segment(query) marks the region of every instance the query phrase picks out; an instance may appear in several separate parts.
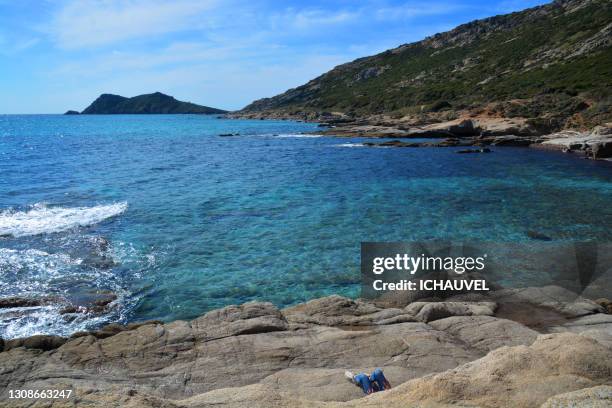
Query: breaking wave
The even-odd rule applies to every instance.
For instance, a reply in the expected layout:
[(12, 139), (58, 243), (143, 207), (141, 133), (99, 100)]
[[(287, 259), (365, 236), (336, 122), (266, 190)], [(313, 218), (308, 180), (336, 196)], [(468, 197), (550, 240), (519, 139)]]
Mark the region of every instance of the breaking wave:
[(344, 147), (348, 148), (363, 147), (367, 147), (362, 143), (343, 143), (341, 144), (337, 144), (333, 146), (336, 147)]
[[(138, 274), (138, 269), (148, 269), (150, 264), (140, 260), (144, 255), (137, 254), (135, 249), (129, 254), (128, 265), (136, 262), (136, 272), (127, 277), (117, 273), (112, 266), (103, 265), (96, 261), (103, 255), (112, 256), (114, 261), (119, 262), (123, 261), (120, 253), (115, 258), (112, 242), (107, 249), (88, 248), (85, 252), (91, 254), (83, 259), (66, 253), (50, 253), (36, 249), (18, 249), (0, 248), (0, 298), (27, 298), (41, 301), (38, 305), (0, 307), (0, 337), (7, 339), (42, 334), (52, 334), (66, 336), (78, 331), (91, 330), (109, 322), (125, 322), (129, 314), (139, 299), (139, 295), (133, 293), (127, 280)], [(99, 297), (101, 293), (111, 293), (116, 297), (109, 306), (103, 310), (93, 311), (89, 308)], [(92, 264), (91, 255), (97, 255)], [(66, 309), (67, 305), (75, 309), (71, 311)]]
[(90, 207), (76, 207), (72, 208), (52, 207), (50, 208), (43, 204), (37, 204), (27, 211), (19, 211), (7, 210), (0, 212), (0, 236), (9, 236), (18, 237), (61, 232), (72, 228), (92, 225), (123, 213), (127, 208), (127, 202), (122, 202), (105, 205), (101, 205)]
[(276, 137), (281, 138), (319, 138), (323, 137), (323, 135), (313, 134), (278, 134), (280, 135), (276, 135)]
[(74, 259), (66, 254), (50, 254), (44, 251), (35, 249), (19, 250), (4, 248), (0, 248), (0, 295), (17, 295), (22, 293), (33, 295), (45, 294), (49, 289), (49, 285), (52, 280), (60, 278), (68, 274), (71, 268), (82, 264), (82, 260), (78, 258)]

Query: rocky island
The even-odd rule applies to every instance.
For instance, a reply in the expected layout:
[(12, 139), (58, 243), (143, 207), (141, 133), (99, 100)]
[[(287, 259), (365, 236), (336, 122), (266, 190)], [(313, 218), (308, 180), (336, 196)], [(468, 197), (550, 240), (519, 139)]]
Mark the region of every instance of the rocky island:
[[(80, 113), (82, 114), (221, 114), (227, 112), (223, 110), (195, 104), (190, 102), (185, 102), (177, 100), (173, 97), (159, 92), (141, 95), (129, 98), (118, 95), (110, 94), (102, 94), (91, 104), (87, 108)], [(65, 114), (79, 114), (75, 111), (69, 111)]]

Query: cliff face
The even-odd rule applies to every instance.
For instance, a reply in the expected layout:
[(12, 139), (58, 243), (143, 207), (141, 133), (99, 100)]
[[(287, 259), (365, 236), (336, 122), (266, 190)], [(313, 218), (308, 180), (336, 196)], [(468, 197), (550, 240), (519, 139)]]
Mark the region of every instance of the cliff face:
[(559, 0), (552, 3), (518, 12), (470, 22), (444, 33), (339, 66), (302, 86), (289, 90), (280, 95), (255, 101), (239, 112), (244, 115), (297, 116), (316, 118), (323, 112), (338, 112), (350, 117), (386, 114), (397, 118), (409, 115), (446, 112), (446, 119), (463, 110), (479, 110), (491, 115), (531, 118), (553, 128), (587, 126), (603, 123), (612, 119), (612, 103), (610, 98), (612, 87), (612, 3), (606, 0)]
[(203, 106), (187, 102), (178, 101), (171, 96), (157, 92), (152, 94), (146, 94), (128, 98), (122, 96), (110, 94), (102, 94), (90, 105), (81, 113), (85, 114), (216, 114), (225, 113), (226, 111), (219, 109)]

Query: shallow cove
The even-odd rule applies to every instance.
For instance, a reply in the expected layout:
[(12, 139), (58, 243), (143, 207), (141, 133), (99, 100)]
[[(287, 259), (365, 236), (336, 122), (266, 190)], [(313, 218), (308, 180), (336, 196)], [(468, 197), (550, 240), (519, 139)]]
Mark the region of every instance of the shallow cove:
[[(119, 297), (109, 312), (94, 319), (61, 315), (49, 305), (23, 318), (0, 316), (0, 336), (17, 337), (37, 333), (68, 333), (114, 321), (190, 319), (208, 310), (255, 299), (271, 301), (281, 307), (334, 293), (356, 297), (359, 287), (359, 249), (361, 241), (401, 241), (435, 239), (503, 241), (529, 241), (528, 231), (536, 231), (554, 240), (596, 240), (604, 242), (611, 240), (612, 168), (609, 163), (579, 160), (575, 157), (521, 148), (497, 148), (489, 155), (458, 155), (453, 148), (388, 149), (346, 148), (343, 143), (359, 144), (368, 139), (340, 139), (300, 134), (314, 130), (317, 125), (284, 121), (230, 120), (198, 115), (136, 115), (98, 116), (27, 115), (0, 117), (0, 223), (23, 233), (44, 210), (56, 215), (52, 224), (37, 218), (38, 235), (18, 234), (0, 238), (0, 297), (24, 295), (58, 295), (77, 300), (94, 291), (110, 290)], [(93, 217), (95, 224), (81, 223), (76, 208)], [(73, 214), (67, 229), (57, 214)], [(229, 132), (238, 136), (218, 137)]]

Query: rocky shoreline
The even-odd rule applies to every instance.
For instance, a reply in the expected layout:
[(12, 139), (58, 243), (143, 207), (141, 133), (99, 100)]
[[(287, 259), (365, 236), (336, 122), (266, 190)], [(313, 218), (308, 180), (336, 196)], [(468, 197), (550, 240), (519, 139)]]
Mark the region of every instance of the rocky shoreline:
[[(296, 120), (319, 123), (321, 129), (312, 133), (327, 136), (352, 138), (393, 139), (380, 142), (366, 142), (362, 145), (369, 147), (402, 147), (406, 148), (429, 147), (478, 147), (468, 153), (487, 152), (485, 146), (500, 146), (527, 147), (575, 154), (580, 157), (598, 160), (612, 158), (612, 123), (606, 123), (589, 130), (555, 130), (542, 125), (536, 126), (533, 121), (526, 118), (513, 118), (482, 116), (466, 113), (457, 114), (458, 118), (450, 120), (434, 117), (418, 120), (414, 118), (402, 119), (394, 119), (387, 116), (380, 116), (361, 118), (353, 118), (338, 114), (289, 115), (272, 112), (244, 113), (235, 112), (227, 116), (231, 118)], [(425, 138), (433, 141), (410, 141)]]
[[(483, 122), (471, 119), (464, 120), (445, 122), (421, 127), (407, 128), (396, 127), (385, 125), (332, 125), (327, 129), (315, 133), (323, 135), (345, 137), (390, 138), (395, 140), (380, 142), (365, 142), (366, 147), (478, 147), (479, 149), (458, 152), (463, 153), (490, 152), (483, 146), (502, 146), (527, 147), (571, 153), (590, 159), (608, 159), (612, 157), (612, 124), (596, 127), (589, 131), (574, 131), (570, 130), (546, 134), (541, 134), (524, 123), (504, 120)], [(438, 141), (412, 142), (409, 140), (422, 138), (440, 139)]]
[[(607, 406), (612, 398), (612, 325), (611, 304), (607, 299), (588, 300), (556, 285), (538, 288), (499, 289), (486, 295), (464, 294), (444, 299), (432, 298), (389, 304), (331, 296), (280, 310), (269, 303), (254, 302), (214, 310), (192, 321), (146, 322), (126, 326), (111, 324), (95, 332), (79, 332), (70, 338), (39, 336), (0, 342), (0, 400), (5, 404), (9, 389), (74, 389), (76, 397), (65, 401), (10, 400), (7, 406), (152, 407), (349, 407), (354, 406), (421, 407), (466, 406), (497, 407), (501, 406), (554, 407), (588, 402), (593, 406)], [(393, 390), (364, 397), (359, 390), (343, 378), (344, 370), (365, 371), (381, 366), (394, 385)]]

